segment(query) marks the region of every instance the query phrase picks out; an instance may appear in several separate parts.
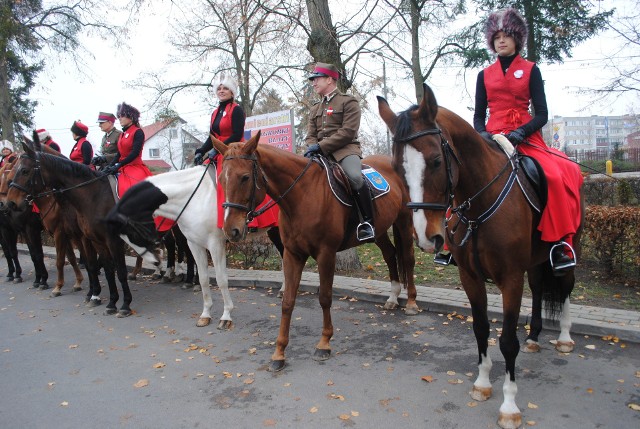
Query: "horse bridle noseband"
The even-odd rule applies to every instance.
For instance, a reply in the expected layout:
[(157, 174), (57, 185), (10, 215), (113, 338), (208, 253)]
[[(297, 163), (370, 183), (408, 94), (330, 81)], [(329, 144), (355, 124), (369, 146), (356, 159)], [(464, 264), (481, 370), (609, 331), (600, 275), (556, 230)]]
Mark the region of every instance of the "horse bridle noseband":
[(416, 202), (411, 202), (407, 203), (407, 207), (415, 211), (422, 210), (447, 211), (452, 205), (454, 196), (453, 193), (453, 181), (451, 165), (451, 157), (453, 157), (460, 166), (460, 161), (444, 136), (440, 128), (433, 128), (419, 131), (402, 138), (394, 138), (394, 143), (406, 144), (420, 137), (431, 135), (439, 135), (440, 137), (442, 150), (445, 160), (447, 179), (447, 187), (446, 191), (447, 197), (447, 202), (443, 204), (438, 203)]

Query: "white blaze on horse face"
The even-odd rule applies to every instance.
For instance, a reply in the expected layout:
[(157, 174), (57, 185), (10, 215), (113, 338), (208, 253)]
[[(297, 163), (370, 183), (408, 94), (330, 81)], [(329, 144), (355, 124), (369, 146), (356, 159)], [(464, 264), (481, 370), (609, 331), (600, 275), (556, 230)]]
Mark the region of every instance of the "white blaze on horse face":
[[(424, 188), (423, 184), (426, 165), (423, 155), (413, 147), (409, 145), (405, 145), (403, 160), (403, 165), (405, 172), (405, 178), (409, 189), (410, 199), (413, 202), (424, 202)], [(413, 213), (414, 228), (417, 238), (417, 244), (420, 249), (427, 252), (432, 252), (436, 249), (433, 242), (427, 239), (426, 233), (427, 227), (427, 221), (424, 210), (418, 210)]]

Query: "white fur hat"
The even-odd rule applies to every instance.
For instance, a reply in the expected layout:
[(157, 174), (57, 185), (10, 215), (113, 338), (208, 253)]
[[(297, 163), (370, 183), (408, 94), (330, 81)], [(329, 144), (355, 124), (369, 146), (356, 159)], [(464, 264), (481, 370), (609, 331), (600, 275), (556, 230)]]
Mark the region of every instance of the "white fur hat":
[(5, 148), (10, 149), (13, 153), (13, 145), (10, 141), (6, 140), (2, 140), (0, 143), (0, 150), (5, 149)]
[(216, 90), (219, 85), (222, 85), (228, 88), (232, 93), (235, 98), (238, 94), (237, 92), (238, 90), (238, 85), (236, 81), (230, 76), (224, 75), (224, 74), (219, 77), (219, 78), (216, 84)]

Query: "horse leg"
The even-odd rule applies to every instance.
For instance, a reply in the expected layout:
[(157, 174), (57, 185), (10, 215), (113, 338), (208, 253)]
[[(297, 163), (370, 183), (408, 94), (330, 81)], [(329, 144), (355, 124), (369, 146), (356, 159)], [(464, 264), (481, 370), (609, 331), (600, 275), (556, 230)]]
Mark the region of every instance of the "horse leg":
[(33, 288), (43, 290), (48, 289), (47, 279), (48, 275), (44, 262), (44, 255), (43, 253), (40, 232), (36, 232), (33, 228), (28, 226), (26, 235), (27, 237), (27, 244), (34, 267), (35, 273), (35, 279), (33, 283)]
[(519, 428), (522, 423), (522, 415), (515, 401), (517, 392), (517, 388), (515, 376), (515, 364), (519, 349), (519, 344), (517, 336), (517, 326), (522, 297), (523, 281), (518, 282), (514, 281), (506, 285), (502, 285), (503, 311), (503, 330), (499, 342), (501, 351), (505, 360), (506, 372), (503, 387), (503, 402), (500, 407), (498, 421), (498, 425), (505, 429), (512, 429)]
[(74, 272), (75, 278), (75, 282), (72, 288), (73, 291), (78, 291), (82, 290), (82, 284), (84, 277), (78, 263), (77, 259), (75, 255), (73, 246), (71, 242), (68, 242), (68, 244), (66, 247), (66, 257)]
[[(528, 281), (530, 289), (532, 293), (532, 312), (529, 333), (521, 349), (522, 352), (527, 353), (540, 352), (539, 335), (542, 329), (542, 312), (543, 290), (543, 281), (542, 268), (539, 264), (538, 266), (528, 271)], [(547, 264), (546, 260), (544, 264)]]
[(171, 233), (167, 233), (163, 238), (164, 245), (167, 251), (167, 268), (165, 274), (162, 278), (161, 283), (170, 283), (174, 280), (175, 276), (176, 256), (176, 250), (175, 239)]
[[(128, 283), (128, 276), (124, 251), (124, 242), (118, 239), (114, 246), (110, 246), (110, 250), (115, 248), (116, 252), (111, 251), (111, 255), (115, 255), (112, 260), (113, 260), (115, 267), (115, 271), (123, 293), (123, 303), (118, 312), (117, 317), (122, 318), (130, 316), (132, 312), (130, 305), (132, 301), (132, 295)], [(117, 294), (117, 287), (115, 287), (116, 292)], [(114, 283), (115, 285), (115, 278)]]
[(393, 230), (395, 246), (396, 265), (399, 272), (400, 283), (405, 285), (407, 292), (407, 303), (405, 309), (405, 314), (410, 315), (416, 315), (420, 310), (417, 304), (417, 292), (414, 278), (415, 258), (413, 236), (412, 214), (400, 215), (393, 226)]
[(85, 301), (89, 307), (95, 307), (101, 305), (101, 297), (100, 299), (101, 288), (98, 276), (98, 265), (96, 252), (94, 247), (88, 238), (82, 238), (82, 249), (80, 253), (84, 260), (84, 264), (89, 278), (89, 290), (87, 295)]
[(138, 275), (141, 271), (142, 267), (143, 258), (138, 255), (136, 255), (136, 263), (131, 273), (128, 274), (128, 280), (136, 280)]
[(306, 258), (301, 258), (293, 254), (285, 249), (284, 254), (283, 261), (285, 283), (289, 285), (285, 290), (282, 301), (281, 312), (281, 318), (278, 336), (276, 342), (276, 348), (272, 356), (272, 360), (268, 371), (278, 372), (282, 370), (285, 365), (285, 350), (289, 342), (289, 336), (291, 317), (294, 308), (298, 290)]
[(203, 300), (203, 311), (196, 324), (197, 327), (201, 327), (208, 326), (211, 321), (211, 310), (213, 305), (209, 283), (209, 277), (206, 273), (208, 272), (208, 262), (206, 249), (193, 242), (189, 242), (188, 244), (191, 250), (200, 273), (199, 280), (201, 288)]
[[(272, 227), (267, 230), (267, 235), (271, 241), (278, 251), (282, 260), (284, 253), (284, 246), (281, 239), (278, 227)], [(278, 298), (282, 298), (286, 289), (284, 281), (277, 295)], [(284, 270), (284, 267), (281, 268)]]
[(105, 278), (107, 282), (109, 290), (109, 302), (107, 305), (103, 314), (106, 315), (113, 315), (118, 313), (117, 306), (117, 302), (119, 299), (119, 295), (116, 283), (115, 276), (114, 260), (107, 254), (101, 253), (100, 256), (101, 264), (104, 270)]
[[(232, 325), (231, 311), (233, 310), (234, 306), (228, 287), (228, 278), (226, 262), (226, 250), (225, 245), (226, 239), (221, 230), (216, 230), (216, 237), (209, 237), (209, 248), (216, 275), (216, 283), (219, 288), (223, 298), (223, 314), (218, 325), (218, 329), (225, 330), (231, 329)], [(206, 270), (200, 276), (208, 277)], [(212, 246), (211, 241), (215, 240)]]
[(388, 268), (391, 284), (391, 288), (389, 297), (384, 305), (384, 309), (389, 310), (394, 310), (399, 307), (398, 299), (402, 289), (402, 286), (399, 280), (399, 276), (395, 252), (395, 248), (391, 242), (387, 234), (385, 233), (376, 238), (375, 243), (381, 251)]
[(492, 366), (492, 361), (488, 353), (488, 342), (490, 327), (487, 312), (487, 297), (485, 284), (481, 279), (477, 279), (468, 275), (464, 271), (460, 270), (461, 281), (471, 306), (473, 321), (473, 329), (477, 344), (478, 350), (478, 376), (474, 383), (472, 391), (470, 393), (472, 398), (477, 401), (487, 401), (492, 395), (492, 388), (490, 378), (490, 373)]
[(67, 242), (64, 236), (64, 231), (61, 227), (55, 230), (53, 235), (56, 254), (56, 261), (57, 279), (54, 287), (50, 295), (52, 297), (57, 297), (61, 295), (61, 289), (64, 285), (64, 269), (66, 254), (67, 246)]
[(575, 275), (573, 271), (571, 271), (560, 277), (551, 276), (556, 283), (555, 290), (559, 290), (561, 294), (557, 301), (562, 301), (562, 306), (560, 318), (560, 333), (555, 346), (556, 350), (563, 353), (569, 353), (573, 351), (576, 343), (571, 339), (570, 331), (572, 323), (570, 313), (570, 295), (573, 289), (575, 282)]
[(314, 355), (314, 359), (320, 361), (329, 359), (331, 352), (331, 348), (330, 341), (333, 335), (333, 328), (331, 315), (332, 293), (332, 289), (335, 270), (336, 256), (335, 252), (328, 252), (320, 253), (317, 260), (320, 283), (318, 294), (319, 302), (323, 312), (323, 328), (321, 338), (316, 347)]

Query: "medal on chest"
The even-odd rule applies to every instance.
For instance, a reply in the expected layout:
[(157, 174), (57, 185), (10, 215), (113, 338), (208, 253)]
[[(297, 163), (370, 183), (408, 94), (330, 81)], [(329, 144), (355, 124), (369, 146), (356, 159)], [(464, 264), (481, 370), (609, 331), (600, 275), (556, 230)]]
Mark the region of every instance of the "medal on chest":
[(333, 113), (333, 108), (330, 106), (329, 106), (326, 111), (327, 115), (332, 115)]

